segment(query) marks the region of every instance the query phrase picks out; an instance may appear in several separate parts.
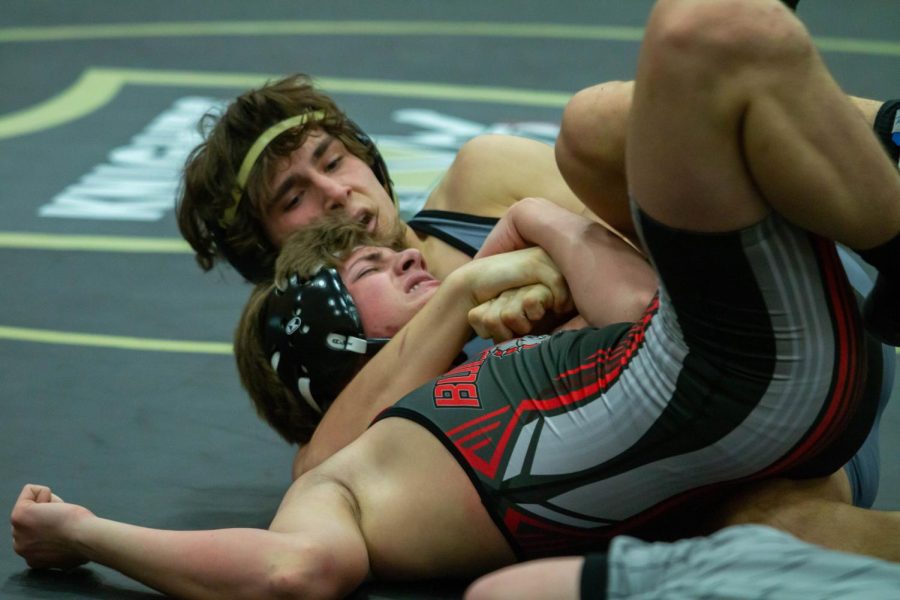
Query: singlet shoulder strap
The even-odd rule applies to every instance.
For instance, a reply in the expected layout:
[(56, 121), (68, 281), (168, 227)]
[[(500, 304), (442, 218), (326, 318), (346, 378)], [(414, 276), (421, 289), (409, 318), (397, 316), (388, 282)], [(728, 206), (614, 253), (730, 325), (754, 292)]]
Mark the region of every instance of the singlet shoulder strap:
[(478, 216), (469, 214), (442, 210), (421, 210), (406, 223), (416, 232), (435, 237), (470, 256), (474, 256), (480, 248), (487, 236), (499, 220), (498, 218)]

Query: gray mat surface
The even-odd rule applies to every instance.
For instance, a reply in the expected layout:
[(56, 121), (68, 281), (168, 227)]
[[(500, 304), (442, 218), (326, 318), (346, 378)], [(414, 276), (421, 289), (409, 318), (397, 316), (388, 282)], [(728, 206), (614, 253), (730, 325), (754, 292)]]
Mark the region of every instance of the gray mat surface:
[[(380, 143), (403, 190), (407, 212), (466, 137), (482, 131), (513, 131), (551, 140), (566, 96), (596, 81), (631, 78), (649, 1), (583, 0), (500, 2), (334, 1), (323, 3), (233, 1), (5, 0), (0, 21), (0, 281), (0, 390), (0, 498), (10, 507), (24, 482), (50, 483), (59, 494), (106, 517), (157, 527), (184, 529), (267, 525), (287, 484), (292, 451), (257, 419), (239, 386), (228, 344), (248, 288), (228, 269), (202, 276), (179, 239), (171, 208), (178, 166), (193, 141), (191, 121), (201, 111), (273, 76), (304, 70), (315, 75)], [(896, 25), (900, 20), (900, 3), (881, 0), (823, 0), (801, 3), (800, 13), (825, 51), (825, 58), (848, 93), (873, 97), (895, 97), (900, 54)], [(96, 565), (70, 574), (29, 572), (7, 543), (0, 546), (0, 598), (152, 598), (156, 593)], [(893, 401), (882, 424), (883, 483), (877, 506), (900, 510), (900, 403)], [(368, 586), (359, 595), (370, 598), (443, 598), (460, 596), (460, 583), (431, 582), (415, 586)], [(413, 84), (398, 91), (395, 82)]]

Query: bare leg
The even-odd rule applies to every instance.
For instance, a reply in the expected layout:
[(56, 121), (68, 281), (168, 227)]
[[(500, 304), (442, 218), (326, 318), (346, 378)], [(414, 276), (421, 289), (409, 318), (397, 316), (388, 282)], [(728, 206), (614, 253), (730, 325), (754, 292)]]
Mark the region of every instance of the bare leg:
[(768, 525), (787, 532), (807, 542), (831, 549), (876, 557), (900, 563), (900, 511), (878, 511), (854, 507), (849, 502), (849, 488), (846, 477), (842, 470), (828, 478), (801, 481), (782, 479), (765, 482), (744, 490), (720, 508), (706, 524), (713, 530), (731, 525), (752, 523)]
[(640, 63), (626, 150), (629, 188), (647, 213), (672, 226), (711, 231), (740, 229), (761, 219), (770, 206), (797, 225), (855, 248), (869, 248), (894, 237), (900, 229), (900, 179), (856, 108), (830, 77), (801, 23), (776, 0), (733, 1), (703, 0), (659, 1), (648, 24)]
[(581, 572), (584, 559), (580, 557), (568, 557), (531, 561), (519, 566), (507, 567), (480, 579), (470, 586), (465, 595), (465, 600), (504, 600), (512, 598), (519, 600), (543, 600), (551, 598), (557, 600), (578, 600), (580, 593)]
[[(473, 585), (466, 596), (466, 600), (488, 600), (524, 597), (529, 600), (574, 599), (572, 583), (558, 578), (562, 575), (575, 580), (587, 598), (733, 598), (800, 598), (815, 597), (892, 598), (896, 596), (900, 566), (844, 553), (827, 552), (765, 528), (734, 527), (707, 538), (693, 538), (670, 543), (646, 543), (634, 539), (622, 540), (612, 551), (607, 565), (580, 560), (527, 562), (484, 577)], [(547, 584), (562, 584), (558, 593)]]
[[(560, 133), (555, 146), (555, 154), (560, 171), (569, 186), (581, 200), (606, 207), (607, 220), (619, 230), (634, 233), (628, 206), (628, 194), (625, 169), (625, 149), (628, 117), (631, 109), (634, 82), (610, 81), (586, 88), (575, 94), (565, 107)], [(850, 100), (868, 125), (872, 127), (883, 101), (851, 96)]]
[[(842, 93), (827, 72), (801, 24), (775, 0), (663, 0), (658, 2), (648, 25), (636, 83), (627, 146), (627, 165), (630, 190), (645, 212), (670, 226), (703, 231), (730, 231), (758, 222), (772, 208), (802, 227), (858, 248), (874, 246), (897, 235), (900, 225), (900, 179), (854, 104)], [(726, 522), (770, 522), (816, 544), (898, 560), (897, 535), (884, 535), (885, 531), (900, 531), (900, 514), (856, 509), (846, 502), (846, 481), (838, 479), (799, 482), (770, 482), (749, 492), (725, 508)]]
[(635, 236), (634, 226), (631, 220), (625, 172), (625, 145), (628, 115), (631, 108), (633, 82), (612, 81), (596, 85), (578, 92), (568, 103), (564, 112), (559, 136), (555, 145), (556, 160), (565, 181), (582, 202), (594, 206), (602, 206), (606, 220), (619, 230)]
[[(559, 136), (555, 145), (555, 155), (558, 166), (567, 184), (584, 203), (600, 208), (607, 222), (635, 242), (637, 238), (631, 218), (625, 168), (625, 152), (628, 117), (631, 109), (634, 83), (627, 81), (611, 81), (592, 86), (576, 93), (565, 108)], [(882, 105), (882, 101), (850, 96), (850, 100), (870, 127), (874, 124), (877, 113)]]

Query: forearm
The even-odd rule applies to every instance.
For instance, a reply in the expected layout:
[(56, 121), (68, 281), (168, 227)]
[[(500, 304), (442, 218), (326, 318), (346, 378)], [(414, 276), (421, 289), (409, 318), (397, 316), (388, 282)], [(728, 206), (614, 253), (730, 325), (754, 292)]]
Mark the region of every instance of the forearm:
[(93, 561), (116, 570), (155, 589), (179, 598), (265, 598), (274, 597), (343, 598), (362, 582), (368, 572), (368, 557), (353, 494), (345, 487), (325, 474), (304, 479), (294, 484), (284, 498), (270, 529), (225, 529), (205, 531), (168, 531), (135, 526), (100, 518), (84, 507), (64, 502), (45, 485), (29, 484), (24, 486), (10, 516), (14, 550), (33, 568), (71, 568)]
[(279, 578), (279, 570), (291, 567), (290, 562), (300, 558), (285, 541), (286, 535), (253, 529), (233, 529), (185, 532), (157, 530), (92, 517), (79, 522), (73, 533), (75, 542), (86, 558), (114, 569), (157, 590), (181, 598), (259, 598), (270, 597)]
[(542, 247), (559, 267), (568, 280), (571, 276), (575, 275), (572, 257), (583, 235), (592, 225), (592, 221), (585, 217), (566, 210), (543, 198), (524, 198), (511, 209), (507, 216), (514, 231), (526, 244)]

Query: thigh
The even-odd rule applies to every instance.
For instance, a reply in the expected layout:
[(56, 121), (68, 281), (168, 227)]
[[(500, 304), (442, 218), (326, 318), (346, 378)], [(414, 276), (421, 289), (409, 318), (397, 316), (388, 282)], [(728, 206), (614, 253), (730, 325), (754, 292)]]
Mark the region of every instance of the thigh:
[[(677, 384), (685, 391), (676, 397), (690, 399), (718, 415), (701, 420), (703, 428), (736, 426), (722, 447), (724, 458), (746, 466), (755, 462), (760, 474), (779, 472), (821, 477), (843, 466), (861, 444), (873, 421), (880, 391), (880, 355), (869, 362), (870, 346), (862, 330), (854, 296), (832, 243), (796, 228), (774, 214), (752, 227), (733, 233), (705, 234), (669, 228), (637, 210), (635, 217), (661, 280), (659, 324), (653, 326), (686, 347), (684, 365)], [(797, 471), (803, 465), (816, 467)]]

